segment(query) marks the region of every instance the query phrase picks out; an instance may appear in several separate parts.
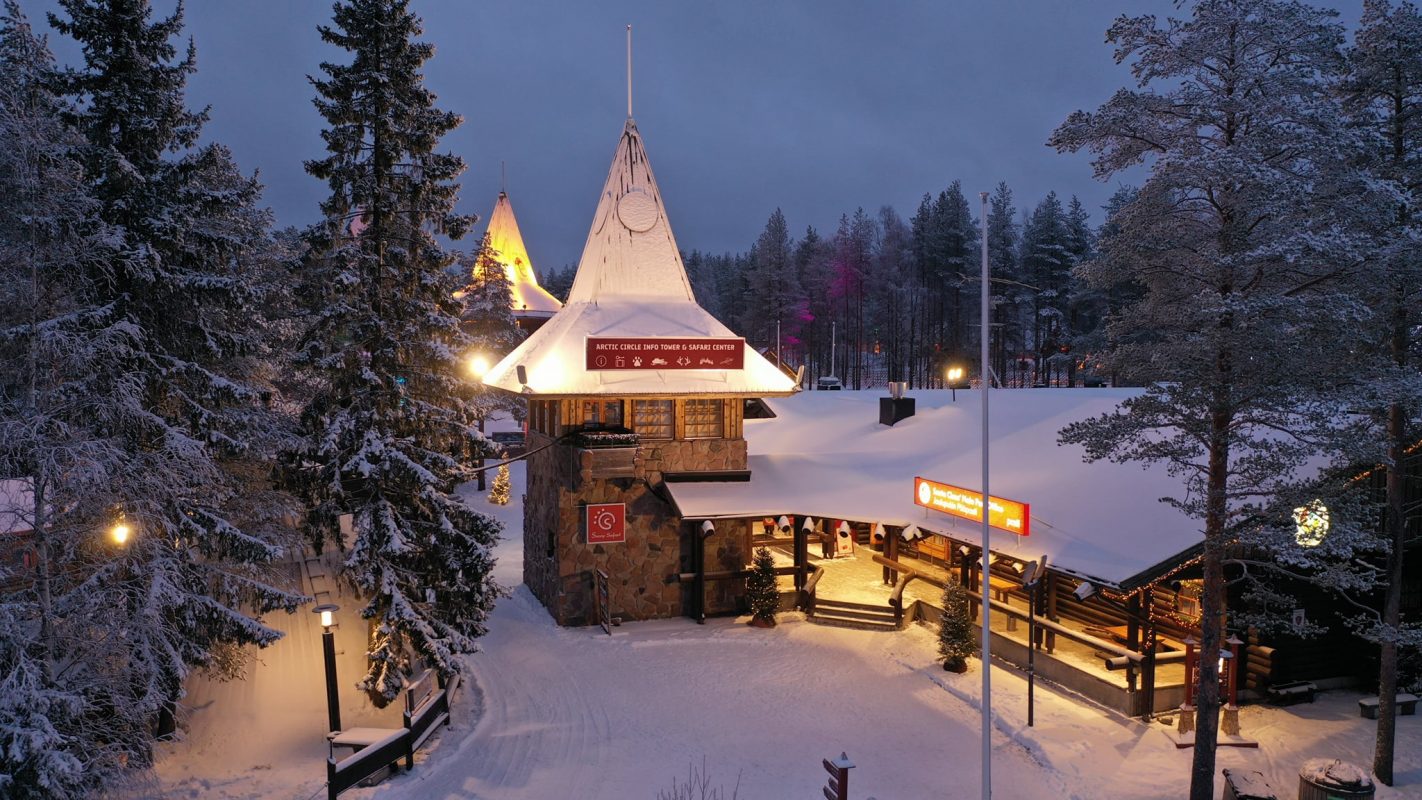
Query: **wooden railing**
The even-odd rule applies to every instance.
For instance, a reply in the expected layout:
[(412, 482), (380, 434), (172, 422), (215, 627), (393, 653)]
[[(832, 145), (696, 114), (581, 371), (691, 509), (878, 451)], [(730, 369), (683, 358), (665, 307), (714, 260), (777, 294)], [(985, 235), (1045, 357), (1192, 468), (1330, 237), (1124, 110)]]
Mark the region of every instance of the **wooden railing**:
[(813, 616), (815, 607), (816, 589), (817, 584), (824, 573), (824, 566), (816, 566), (807, 579), (799, 600), (799, 607), (809, 616)]
[[(340, 761), (328, 756), (327, 773), (328, 800), (336, 800), (338, 795), (388, 767), (394, 772), (399, 772), (399, 761), (403, 756), (407, 771), (413, 769), (415, 752), (441, 724), (448, 723), (450, 714), (449, 694), (457, 685), (457, 675), (452, 684), (429, 694), (421, 702), (407, 693), (407, 709), (403, 714), (403, 727), (391, 731), (389, 735), (366, 746)], [(418, 680), (412, 687), (419, 686)]]

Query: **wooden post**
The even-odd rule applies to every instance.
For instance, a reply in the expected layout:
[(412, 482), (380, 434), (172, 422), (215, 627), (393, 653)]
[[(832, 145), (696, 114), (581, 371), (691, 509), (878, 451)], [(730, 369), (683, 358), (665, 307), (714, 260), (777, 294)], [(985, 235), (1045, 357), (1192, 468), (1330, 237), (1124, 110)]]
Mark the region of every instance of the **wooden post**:
[[(899, 541), (901, 537), (898, 533), (889, 533), (886, 527), (884, 548), (885, 556), (888, 560), (897, 561), (898, 559)], [(897, 579), (897, 572), (886, 566), (882, 568), (883, 583), (888, 584), (896, 583)]]
[(806, 585), (808, 556), (807, 553), (807, 535), (802, 526), (794, 524), (794, 520), (792, 520), (794, 559), (794, 586), (797, 592), (802, 591)]
[(1145, 705), (1142, 718), (1149, 720), (1153, 716), (1156, 672), (1156, 656), (1157, 634), (1153, 616), (1154, 599), (1152, 586), (1146, 586), (1140, 594), (1142, 612), (1142, 652), (1144, 657), (1142, 663), (1142, 693)]
[[(1126, 645), (1129, 649), (1140, 653), (1140, 637), (1139, 624), (1141, 603), (1139, 594), (1132, 596), (1126, 603), (1127, 628)], [(1127, 671), (1127, 677), (1128, 691), (1134, 693), (1137, 689), (1137, 679), (1136, 668), (1133, 662), (1128, 662)]]
[[(1049, 573), (1047, 577), (1046, 600), (1046, 617), (1053, 622), (1060, 622), (1058, 611), (1058, 576), (1054, 573)], [(1046, 648), (1048, 653), (1054, 653), (1056, 637), (1055, 631), (1047, 631), (1046, 636)]]
[(705, 537), (699, 529), (695, 529), (690, 533), (693, 539), (692, 546), (692, 555), (693, 569), (696, 575), (693, 588), (694, 596), (694, 617), (699, 624), (704, 624), (706, 618), (705, 607)]
[(840, 757), (833, 760), (823, 760), (822, 763), (826, 771), (830, 776), (827, 784), (822, 791), (826, 800), (848, 800), (848, 770), (855, 766), (843, 751)]

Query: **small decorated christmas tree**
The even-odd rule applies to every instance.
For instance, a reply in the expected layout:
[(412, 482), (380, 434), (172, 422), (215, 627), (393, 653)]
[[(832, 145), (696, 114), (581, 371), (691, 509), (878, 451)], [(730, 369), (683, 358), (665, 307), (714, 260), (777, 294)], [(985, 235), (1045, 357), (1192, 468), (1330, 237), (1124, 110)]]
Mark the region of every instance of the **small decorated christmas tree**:
[(970, 615), (970, 598), (965, 588), (951, 577), (945, 587), (943, 595), (943, 611), (940, 622), (939, 635), (939, 651), (944, 660), (944, 670), (962, 673), (967, 669), (966, 658), (976, 652), (977, 647), (974, 641)]
[(759, 627), (773, 627), (775, 623), (775, 616), (779, 608), (780, 600), (773, 558), (768, 548), (762, 547), (756, 551), (752, 572), (747, 580), (747, 599), (752, 616), (749, 624)]
[(510, 472), (507, 464), (502, 464), (499, 468), (488, 497), (489, 502), (498, 505), (507, 505), (510, 500)]

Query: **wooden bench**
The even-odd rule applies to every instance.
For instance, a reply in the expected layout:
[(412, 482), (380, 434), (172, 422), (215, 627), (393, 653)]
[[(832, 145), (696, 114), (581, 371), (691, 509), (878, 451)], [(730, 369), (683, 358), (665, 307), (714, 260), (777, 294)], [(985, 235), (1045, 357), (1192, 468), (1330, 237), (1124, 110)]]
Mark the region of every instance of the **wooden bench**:
[(990, 589), (994, 597), (997, 601), (1005, 603), (1008, 602), (1008, 596), (1009, 592), (1019, 588), (1019, 584), (1012, 580), (994, 575), (989, 575), (989, 581)]
[[(1412, 694), (1398, 693), (1395, 697), (1399, 715), (1415, 715), (1418, 698)], [(1368, 697), (1359, 699), (1360, 716), (1369, 719), (1377, 719), (1379, 703), (1379, 697)]]
[(1307, 681), (1297, 681), (1271, 685), (1267, 693), (1271, 703), (1282, 706), (1305, 702), (1310, 703), (1314, 701), (1317, 688), (1313, 682)]
[(1257, 771), (1240, 771), (1226, 768), (1222, 771), (1225, 779), (1225, 790), (1222, 800), (1278, 800), (1275, 790), (1265, 780), (1263, 774)]

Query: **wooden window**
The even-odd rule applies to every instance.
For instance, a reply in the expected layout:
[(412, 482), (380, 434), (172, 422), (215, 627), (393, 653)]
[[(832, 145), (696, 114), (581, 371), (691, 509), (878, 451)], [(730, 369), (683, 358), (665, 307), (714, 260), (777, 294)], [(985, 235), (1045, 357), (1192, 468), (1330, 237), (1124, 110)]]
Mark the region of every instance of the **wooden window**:
[(674, 404), (673, 400), (633, 400), (633, 430), (643, 439), (656, 440), (669, 440), (673, 438), (675, 422)]
[(724, 401), (717, 399), (692, 399), (685, 401), (685, 439), (705, 438), (724, 438)]
[(623, 404), (621, 400), (583, 400), (582, 405), (582, 419), (583, 427), (598, 429), (619, 427), (623, 426)]

